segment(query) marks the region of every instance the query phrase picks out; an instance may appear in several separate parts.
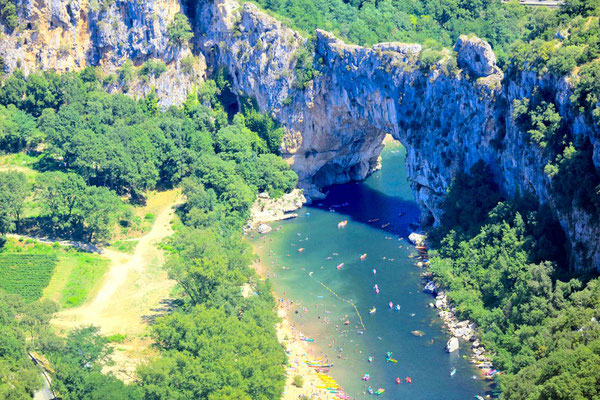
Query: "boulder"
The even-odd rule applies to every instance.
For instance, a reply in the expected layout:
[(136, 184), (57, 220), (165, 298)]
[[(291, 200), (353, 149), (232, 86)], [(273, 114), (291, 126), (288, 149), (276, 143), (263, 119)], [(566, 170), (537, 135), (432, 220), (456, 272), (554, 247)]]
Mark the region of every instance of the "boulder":
[(424, 243), (426, 236), (424, 235), (413, 232), (408, 237), (409, 240), (412, 244), (417, 245), (421, 245)]
[(258, 233), (263, 234), (269, 233), (272, 229), (269, 225), (264, 224), (260, 224), (258, 227)]
[(460, 68), (465, 68), (478, 77), (486, 77), (501, 71), (496, 64), (496, 57), (489, 43), (477, 37), (472, 36), (460, 35), (453, 49), (457, 52), (457, 62)]
[(458, 338), (454, 337), (452, 337), (447, 343), (446, 347), (446, 351), (449, 353), (453, 352), (459, 349), (459, 343)]

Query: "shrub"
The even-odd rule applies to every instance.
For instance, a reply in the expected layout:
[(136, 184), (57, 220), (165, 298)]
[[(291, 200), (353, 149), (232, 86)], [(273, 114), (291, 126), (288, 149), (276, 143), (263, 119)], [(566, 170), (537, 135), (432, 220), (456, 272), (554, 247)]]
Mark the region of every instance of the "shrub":
[(583, 49), (578, 46), (564, 46), (559, 48), (555, 54), (550, 58), (547, 65), (550, 72), (556, 75), (561, 76), (565, 75), (569, 73), (573, 70), (577, 64), (577, 60), (581, 55), (583, 53)]
[(18, 19), (16, 11), (16, 7), (12, 0), (0, 0), (0, 21), (11, 31), (17, 27), (18, 23)]
[(190, 75), (193, 73), (196, 62), (195, 58), (192, 56), (187, 56), (181, 60), (181, 68), (184, 73), (188, 75)]
[(314, 69), (314, 43), (310, 40), (305, 46), (298, 49), (295, 54), (296, 63), (294, 71), (296, 79), (295, 82), (295, 86), (299, 89), (305, 89), (314, 78), (318, 76), (318, 72)]
[(299, 388), (303, 387), (304, 383), (304, 378), (300, 375), (295, 375), (293, 379), (293, 385)]
[(169, 38), (169, 43), (174, 46), (182, 46), (188, 43), (193, 36), (189, 22), (187, 17), (181, 13), (177, 13), (174, 18), (174, 19), (168, 27), (167, 29)]
[(421, 62), (421, 68), (424, 70), (429, 70), (436, 64), (441, 60), (444, 55), (441, 51), (431, 48), (424, 48), (419, 55), (419, 59)]
[(147, 60), (143, 65), (137, 74), (142, 77), (152, 77), (157, 78), (163, 73), (167, 70), (167, 66), (163, 61), (159, 60)]
[(128, 60), (120, 67), (119, 72), (119, 82), (123, 84), (130, 83), (133, 78), (134, 74), (132, 61)]

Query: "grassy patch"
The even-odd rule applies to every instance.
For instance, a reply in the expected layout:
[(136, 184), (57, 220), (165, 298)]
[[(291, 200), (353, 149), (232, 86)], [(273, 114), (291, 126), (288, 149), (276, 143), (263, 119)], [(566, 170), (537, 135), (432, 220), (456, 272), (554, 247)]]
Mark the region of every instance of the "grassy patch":
[(125, 334), (115, 334), (108, 336), (107, 339), (110, 343), (122, 343), (127, 339), (127, 335)]
[[(35, 285), (26, 290), (32, 293), (29, 297), (23, 294), (27, 298), (36, 299), (40, 297), (55, 301), (63, 308), (75, 307), (84, 303), (101, 281), (109, 266), (109, 260), (98, 255), (84, 252), (75, 248), (65, 247), (56, 244), (47, 244), (29, 239), (14, 239), (7, 241), (0, 255), (0, 272), (1, 270), (1, 261), (4, 256), (11, 257), (5, 268), (10, 267), (11, 263), (17, 266), (13, 270), (18, 279), (28, 282), (34, 282)], [(12, 292), (4, 287), (11, 284), (15, 287), (16, 283), (8, 284), (4, 276), (0, 274), (0, 288)], [(54, 260), (51, 270), (47, 260)], [(42, 267), (49, 271), (44, 276)], [(40, 277), (31, 275), (37, 273)], [(30, 265), (38, 266), (37, 269)], [(34, 261), (28, 262), (28, 258)]]
[(118, 251), (128, 254), (133, 254), (135, 250), (135, 248), (138, 242), (137, 240), (118, 240), (110, 245), (110, 248), (111, 247)]
[(90, 297), (90, 293), (98, 286), (107, 270), (109, 265), (109, 260), (95, 254), (81, 252), (71, 249), (68, 251), (62, 251), (59, 257), (55, 272), (50, 283), (44, 292), (44, 298), (50, 299), (56, 301), (63, 308), (75, 307), (81, 305)]
[(41, 156), (31, 156), (24, 153), (13, 153), (0, 156), (0, 168), (4, 168), (8, 169), (12, 167), (13, 168), (21, 168), (29, 170), (30, 173), (38, 173), (34, 170), (34, 166), (39, 160)]
[(146, 204), (142, 206), (136, 206), (133, 211), (135, 213), (131, 219), (131, 226), (123, 226), (118, 230), (113, 238), (117, 241), (124, 239), (129, 239), (141, 237), (150, 231), (158, 214), (165, 206), (174, 203), (181, 193), (180, 189), (170, 189), (172, 190), (158, 191), (151, 190), (145, 193), (146, 199)]

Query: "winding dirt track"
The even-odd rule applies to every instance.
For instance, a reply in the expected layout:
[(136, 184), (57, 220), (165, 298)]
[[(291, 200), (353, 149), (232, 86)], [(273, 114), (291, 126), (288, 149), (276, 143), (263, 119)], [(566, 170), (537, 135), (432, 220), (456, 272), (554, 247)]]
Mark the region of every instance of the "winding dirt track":
[(173, 207), (180, 202), (180, 197), (161, 207), (156, 214), (155, 223), (147, 234), (137, 239), (138, 242), (132, 255), (109, 249), (103, 249), (101, 254), (111, 261), (110, 267), (105, 280), (93, 299), (80, 307), (59, 311), (51, 321), (59, 330), (67, 331), (78, 326), (94, 325), (100, 328), (102, 333), (106, 335), (117, 334), (138, 335), (144, 332), (146, 326), (145, 319), (160, 311), (160, 301), (168, 298), (175, 282), (169, 279), (165, 271), (160, 268), (164, 260), (162, 251), (156, 247), (162, 240), (173, 233), (170, 223), (174, 215)]

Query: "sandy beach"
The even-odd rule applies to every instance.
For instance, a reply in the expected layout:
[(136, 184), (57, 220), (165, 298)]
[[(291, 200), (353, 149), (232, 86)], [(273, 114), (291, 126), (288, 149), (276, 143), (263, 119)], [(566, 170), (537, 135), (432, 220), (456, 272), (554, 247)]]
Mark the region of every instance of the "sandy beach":
[[(282, 321), (276, 328), (279, 341), (285, 348), (288, 358), (288, 364), (286, 367), (287, 379), (282, 398), (284, 400), (296, 400), (305, 396), (309, 399), (318, 400), (324, 400), (345, 398), (343, 395), (335, 394), (324, 388), (325, 384), (321, 379), (314, 368), (309, 367), (305, 362), (317, 359), (317, 348), (311, 349), (314, 344), (300, 339), (305, 336), (289, 322), (288, 314), (289, 302), (285, 299), (277, 297), (274, 293), (274, 296), (278, 302), (278, 314)], [(267, 269), (259, 260), (252, 266), (262, 279), (267, 278)], [(295, 375), (300, 375), (304, 382), (302, 387), (298, 387), (293, 384)], [(260, 245), (253, 244), (254, 252), (258, 253)]]

